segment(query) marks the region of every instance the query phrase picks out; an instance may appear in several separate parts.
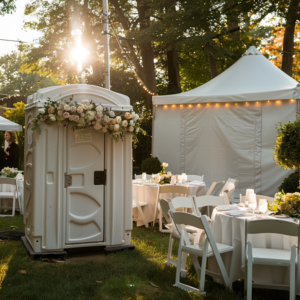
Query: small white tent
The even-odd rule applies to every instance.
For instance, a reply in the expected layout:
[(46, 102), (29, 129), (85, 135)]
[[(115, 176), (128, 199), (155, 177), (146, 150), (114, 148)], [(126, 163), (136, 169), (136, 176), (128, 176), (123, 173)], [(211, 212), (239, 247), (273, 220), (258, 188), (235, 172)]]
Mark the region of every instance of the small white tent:
[(274, 195), (282, 181), (291, 172), (275, 165), (272, 148), (276, 141), (276, 129), (275, 124), (279, 122), (285, 123), (295, 120), (300, 96), (300, 88), (299, 83), (284, 73), (270, 62), (254, 47), (250, 47), (240, 60), (221, 74), (207, 83), (190, 91), (181, 94), (153, 97), (154, 110), (152, 154), (161, 160), (168, 162), (173, 173), (181, 173), (205, 175), (205, 181), (208, 186), (214, 181), (225, 180), (229, 177), (240, 180), (235, 193), (236, 198), (248, 188), (254, 188), (257, 194)]
[(12, 130), (15, 131), (22, 131), (22, 126), (7, 119), (1, 116), (0, 117), (0, 131)]

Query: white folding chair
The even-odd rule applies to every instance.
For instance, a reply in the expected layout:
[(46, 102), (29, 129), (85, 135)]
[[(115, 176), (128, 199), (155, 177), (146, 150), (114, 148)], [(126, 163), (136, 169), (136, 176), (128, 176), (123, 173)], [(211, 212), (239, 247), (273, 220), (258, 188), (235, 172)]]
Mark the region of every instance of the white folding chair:
[(220, 196), (223, 196), (224, 192), (224, 191), (228, 191), (227, 194), (230, 201), (231, 202), (235, 202), (232, 199), (232, 195), (239, 181), (234, 179), (229, 178), (226, 182), (222, 189), (220, 193)]
[(23, 215), (24, 213), (24, 181), (19, 179), (16, 179), (17, 198), (18, 200), (20, 212), (20, 215)]
[[(1, 214), (0, 217), (13, 217), (15, 214), (15, 202), (17, 198), (17, 194), (16, 179), (14, 178), (4, 178), (0, 177), (0, 184), (6, 184), (14, 186), (14, 188), (13, 192), (0, 192), (0, 211), (1, 209), (5, 210), (9, 210), (12, 209), (12, 214), (10, 215), (5, 214)], [(9, 207), (5, 206), (7, 207), (2, 206), (2, 199), (12, 199), (12, 206)]]
[[(266, 219), (264, 220), (260, 220), (246, 221), (245, 236), (246, 258), (245, 268), (246, 266), (244, 284), (245, 292), (247, 295), (247, 300), (252, 300), (252, 287), (260, 288), (285, 289), (289, 287), (290, 293), (289, 299), (292, 300), (296, 299), (296, 265), (298, 258), (296, 247), (299, 249), (299, 224), (287, 221)], [(290, 285), (280, 285), (276, 284), (272, 285), (261, 284), (252, 283), (253, 264), (275, 266), (286, 266), (290, 268)], [(286, 250), (262, 248), (254, 248), (251, 241), (248, 241), (248, 234), (259, 234), (261, 233), (273, 233), (297, 237), (297, 247), (294, 243), (291, 247), (291, 250)]]
[[(218, 196), (210, 196), (204, 195), (206, 196), (201, 196), (199, 197), (193, 196), (194, 205), (195, 205), (196, 214), (199, 216), (201, 216), (200, 209), (203, 207), (208, 206), (217, 206), (226, 204), (226, 201), (224, 197)], [(208, 213), (209, 215), (209, 210)]]
[[(202, 294), (205, 294), (204, 290), (205, 284), (205, 273), (215, 278), (223, 278), (225, 285), (229, 288), (231, 288), (231, 283), (223, 262), (220, 254), (233, 251), (233, 247), (228, 245), (216, 243), (213, 236), (207, 221), (206, 216), (197, 216), (187, 213), (170, 210), (169, 212), (178, 230), (180, 230), (180, 240), (178, 252), (177, 266), (175, 284), (173, 285), (185, 290)], [(199, 289), (187, 285), (180, 282), (180, 274), (181, 258), (183, 252), (190, 254), (192, 260), (197, 273), (200, 278), (200, 285)], [(192, 245), (188, 237), (185, 226), (191, 226), (205, 231), (206, 235), (205, 241), (203, 249), (200, 248), (198, 244)], [(222, 275), (215, 273), (206, 269), (207, 258), (211, 257), (215, 256), (217, 262)], [(202, 257), (202, 262), (201, 269), (197, 259), (198, 255)]]
[[(142, 179), (142, 174), (139, 175), (135, 174), (135, 179)], [(147, 180), (152, 179), (152, 175), (147, 174), (147, 179), (149, 179)]]
[[(170, 230), (169, 245), (168, 249), (167, 260), (165, 263), (166, 266), (170, 266), (170, 263), (177, 268), (177, 262), (171, 258), (172, 256), (172, 252), (173, 244), (174, 240), (180, 241), (180, 235), (177, 229), (168, 213), (169, 209), (187, 208), (191, 209), (195, 214), (195, 210), (192, 198), (188, 197), (189, 198), (183, 197), (178, 197), (171, 200), (171, 202), (161, 198), (160, 203), (162, 213), (168, 224), (167, 226)], [(186, 276), (186, 272), (185, 267), (186, 266), (187, 254), (183, 253), (181, 268), (181, 276), (184, 277)], [(192, 234), (197, 232), (193, 228), (189, 227), (186, 229), (189, 235), (189, 239), (192, 241), (194, 240), (194, 236)]]
[(204, 175), (201, 176), (197, 175), (187, 175), (188, 182), (189, 181), (199, 181), (203, 182), (204, 180)]
[(218, 196), (220, 193), (225, 183), (225, 181), (222, 181), (218, 182), (213, 182), (210, 187), (207, 193), (205, 194), (207, 195)]
[[(148, 227), (148, 223), (144, 214), (142, 207), (144, 207), (148, 205), (148, 203), (146, 202), (139, 202), (133, 190), (132, 193), (133, 197), (132, 204), (132, 209), (137, 208), (142, 218), (144, 224), (147, 229)], [(133, 217), (133, 221), (139, 221), (139, 219)]]
[[(165, 185), (161, 185), (158, 190), (157, 198), (156, 200), (154, 212), (153, 221), (153, 226), (155, 226), (156, 217), (157, 211), (158, 208), (159, 210), (159, 231), (164, 232), (164, 231), (162, 228), (162, 211), (163, 210), (159, 209), (159, 195), (162, 194), (169, 194), (167, 193), (175, 194), (184, 195), (182, 196), (188, 197), (188, 193), (189, 187), (187, 186), (183, 186)], [(166, 199), (166, 197), (163, 198), (170, 201), (172, 200), (170, 199)]]

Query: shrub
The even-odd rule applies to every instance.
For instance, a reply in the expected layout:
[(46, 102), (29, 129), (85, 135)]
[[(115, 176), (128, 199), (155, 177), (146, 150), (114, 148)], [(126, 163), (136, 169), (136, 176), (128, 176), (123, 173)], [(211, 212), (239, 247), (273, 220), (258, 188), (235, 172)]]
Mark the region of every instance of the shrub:
[(133, 109), (140, 117), (139, 122), (139, 126), (144, 130), (139, 132), (133, 136), (133, 158), (135, 165), (141, 168), (141, 165), (144, 160), (151, 157), (152, 132), (152, 117), (151, 110), (147, 109), (146, 103), (143, 99), (143, 101), (137, 102), (133, 105)]
[(143, 161), (141, 167), (142, 172), (146, 172), (148, 174), (156, 174), (160, 172), (162, 168), (161, 166), (161, 162), (155, 157), (150, 157), (152, 158), (148, 158)]
[(283, 191), (285, 192), (283, 193), (291, 193), (300, 192), (300, 189), (298, 189), (299, 181), (299, 172), (297, 171), (293, 173), (292, 173), (287, 177), (286, 177), (282, 183), (278, 188), (280, 192)]

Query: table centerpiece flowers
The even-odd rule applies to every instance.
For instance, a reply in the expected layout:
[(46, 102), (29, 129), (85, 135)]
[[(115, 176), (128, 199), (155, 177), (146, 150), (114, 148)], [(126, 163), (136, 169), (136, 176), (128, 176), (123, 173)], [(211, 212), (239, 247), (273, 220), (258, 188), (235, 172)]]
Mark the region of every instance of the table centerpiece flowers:
[(275, 215), (277, 215), (284, 214), (294, 218), (300, 218), (300, 193), (297, 192), (293, 193), (289, 193), (285, 194), (280, 192), (275, 195), (275, 199), (272, 205), (270, 207), (269, 205), (269, 210), (273, 211)]
[(163, 162), (161, 166), (162, 166), (162, 169), (158, 174), (154, 175), (154, 181), (160, 184), (169, 184), (171, 181), (171, 176), (172, 176), (171, 172), (167, 172), (166, 169), (168, 167), (168, 163)]
[(14, 168), (13, 168), (6, 167), (2, 169), (0, 173), (1, 173), (1, 176), (11, 178), (15, 178), (18, 174), (18, 172), (15, 172)]

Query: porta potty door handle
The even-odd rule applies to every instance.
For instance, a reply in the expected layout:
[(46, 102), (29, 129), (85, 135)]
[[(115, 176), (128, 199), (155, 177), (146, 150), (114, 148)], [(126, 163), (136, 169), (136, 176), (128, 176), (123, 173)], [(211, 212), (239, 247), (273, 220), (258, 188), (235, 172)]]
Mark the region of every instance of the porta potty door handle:
[(71, 186), (72, 184), (72, 176), (70, 175), (65, 175), (64, 178), (65, 178), (64, 182), (64, 186), (65, 188)]

